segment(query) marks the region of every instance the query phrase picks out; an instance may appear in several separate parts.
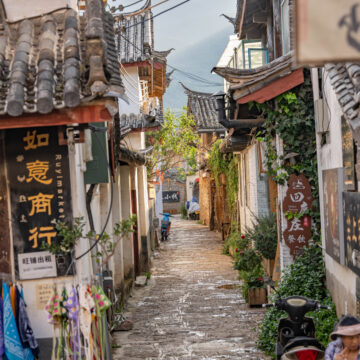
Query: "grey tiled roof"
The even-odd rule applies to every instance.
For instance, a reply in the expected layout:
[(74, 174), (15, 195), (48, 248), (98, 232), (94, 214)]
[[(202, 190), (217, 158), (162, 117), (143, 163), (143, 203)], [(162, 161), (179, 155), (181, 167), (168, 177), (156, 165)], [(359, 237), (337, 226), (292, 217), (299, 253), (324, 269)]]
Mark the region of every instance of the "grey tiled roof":
[[(153, 41), (154, 37), (153, 32), (153, 23), (151, 10), (147, 10), (139, 14), (135, 15), (137, 12), (126, 14), (121, 14), (116, 21), (117, 33), (117, 45), (119, 61), (124, 64), (145, 61), (150, 59), (153, 48)], [(147, 0), (143, 7), (138, 11), (142, 11), (150, 5), (151, 1)]]
[(134, 114), (135, 113), (127, 114), (120, 114), (120, 125), (122, 133), (127, 132), (134, 130), (144, 130), (159, 127), (163, 122), (163, 116), (162, 111), (158, 110), (154, 115)]
[(188, 109), (194, 117), (195, 123), (196, 128), (199, 133), (207, 131), (225, 132), (225, 128), (219, 124), (218, 120), (217, 111), (217, 106), (215, 98), (212, 94), (193, 91), (186, 87), (185, 85), (181, 84), (183, 87), (188, 97)]
[(0, 18), (0, 115), (20, 116), (24, 113), (38, 113), (47, 114), (56, 109), (67, 107), (71, 108), (98, 97), (117, 96), (122, 96), (124, 92), (117, 61), (117, 57), (113, 32), (113, 19), (111, 15), (104, 12), (102, 0), (87, 0), (87, 9), (81, 18), (74, 10), (61, 10), (37, 18), (27, 19), (17, 23), (9, 24)]
[(351, 129), (356, 142), (360, 144), (360, 99), (359, 95), (360, 91), (360, 64), (350, 63), (344, 64), (326, 64), (325, 68), (328, 72), (331, 84), (336, 94), (339, 103)]

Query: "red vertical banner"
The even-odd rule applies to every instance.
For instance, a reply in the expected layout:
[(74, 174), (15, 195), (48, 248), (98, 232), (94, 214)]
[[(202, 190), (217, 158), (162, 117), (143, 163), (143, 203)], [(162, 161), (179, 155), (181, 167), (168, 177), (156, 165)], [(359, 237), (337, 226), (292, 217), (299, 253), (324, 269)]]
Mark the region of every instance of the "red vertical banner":
[(302, 248), (307, 245), (312, 236), (311, 225), (311, 216), (303, 214), (308, 210), (312, 208), (313, 197), (312, 196), (311, 185), (304, 175), (299, 175), (299, 176), (292, 174), (289, 179), (288, 184), (288, 189), (283, 204), (283, 210), (286, 215), (293, 215), (287, 217), (287, 228), (283, 233), (283, 237), (286, 244), (290, 249), (290, 253), (294, 258), (302, 252)]

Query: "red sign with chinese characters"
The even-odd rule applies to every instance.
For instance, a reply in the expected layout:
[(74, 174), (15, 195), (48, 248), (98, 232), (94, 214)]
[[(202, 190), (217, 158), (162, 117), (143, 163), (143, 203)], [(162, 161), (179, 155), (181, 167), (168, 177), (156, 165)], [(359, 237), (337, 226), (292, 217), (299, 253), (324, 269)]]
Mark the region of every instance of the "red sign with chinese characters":
[(283, 209), (284, 213), (291, 213), (294, 215), (291, 220), (287, 220), (287, 227), (283, 234), (284, 240), (286, 244), (290, 249), (290, 253), (294, 258), (301, 253), (301, 249), (305, 246), (307, 246), (309, 241), (312, 236), (311, 227), (311, 217), (308, 215), (299, 216), (299, 214), (303, 214), (312, 207), (313, 198), (311, 191), (311, 186), (305, 176), (301, 174), (302, 175), (297, 176), (293, 174), (289, 177), (288, 188), (283, 204)]

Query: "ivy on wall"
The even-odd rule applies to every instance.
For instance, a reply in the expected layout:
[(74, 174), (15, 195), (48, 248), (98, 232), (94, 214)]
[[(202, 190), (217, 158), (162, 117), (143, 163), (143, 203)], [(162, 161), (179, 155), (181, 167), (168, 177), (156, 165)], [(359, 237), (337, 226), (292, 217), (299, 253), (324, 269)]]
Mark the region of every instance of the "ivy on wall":
[(219, 189), (221, 185), (221, 175), (224, 174), (226, 178), (226, 198), (231, 214), (235, 208), (237, 198), (238, 188), (238, 162), (236, 157), (231, 153), (225, 154), (220, 151), (220, 147), (222, 140), (219, 139), (213, 144), (208, 162), (210, 168), (213, 176), (215, 180), (217, 188)]
[[(307, 214), (311, 216), (315, 226), (313, 236), (314, 240), (319, 240), (320, 227), (317, 157), (316, 150), (316, 131), (315, 127), (313, 97), (311, 80), (309, 70), (304, 69), (304, 74), (305, 80), (303, 84), (297, 87), (292, 90), (280, 95), (273, 101), (269, 101), (263, 104), (256, 104), (259, 110), (263, 112), (264, 118), (266, 119), (262, 129), (257, 135), (257, 139), (266, 144), (265, 148), (266, 162), (268, 173), (277, 184), (285, 184), (291, 174), (304, 174), (309, 181), (312, 188), (312, 194), (314, 199), (313, 208), (308, 210)], [(278, 157), (274, 141), (276, 134), (283, 140), (284, 156)], [(255, 105), (251, 102), (250, 107)]]

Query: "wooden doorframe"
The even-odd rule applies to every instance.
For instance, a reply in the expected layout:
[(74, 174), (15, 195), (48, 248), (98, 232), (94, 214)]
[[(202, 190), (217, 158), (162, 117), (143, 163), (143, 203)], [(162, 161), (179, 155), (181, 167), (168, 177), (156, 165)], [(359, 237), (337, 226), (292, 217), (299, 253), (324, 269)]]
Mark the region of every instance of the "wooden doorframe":
[[(138, 232), (138, 227), (137, 222), (136, 222), (133, 227), (134, 232), (133, 233), (133, 246), (134, 260), (134, 264), (135, 276), (141, 275), (140, 274), (140, 268), (139, 253)], [(135, 189), (131, 189), (131, 210), (132, 214), (138, 216), (137, 201), (137, 193)]]

